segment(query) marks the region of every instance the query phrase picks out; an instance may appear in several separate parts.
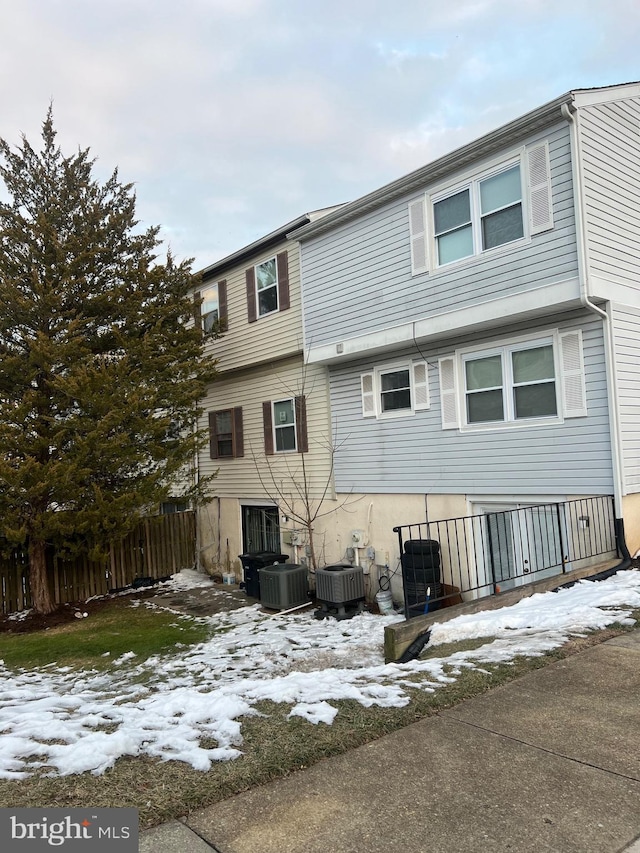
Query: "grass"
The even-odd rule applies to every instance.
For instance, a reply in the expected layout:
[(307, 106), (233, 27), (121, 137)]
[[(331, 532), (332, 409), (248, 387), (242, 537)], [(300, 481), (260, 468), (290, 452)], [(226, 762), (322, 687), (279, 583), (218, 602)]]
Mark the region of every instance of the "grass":
[[(403, 708), (365, 708), (355, 701), (345, 700), (335, 702), (339, 712), (332, 725), (312, 725), (298, 717), (288, 718), (291, 705), (265, 702), (255, 708), (265, 716), (250, 716), (242, 720), (244, 756), (234, 761), (214, 764), (209, 772), (203, 774), (180, 762), (161, 762), (147, 757), (119, 759), (111, 770), (100, 776), (85, 774), (59, 778), (38, 775), (19, 781), (0, 780), (0, 801), (7, 807), (87, 806), (87, 802), (94, 807), (135, 807), (139, 810), (141, 829), (185, 815), (194, 810), (308, 766), (326, 757), (343, 753), (517, 678), (629, 630), (626, 626), (618, 625), (570, 641), (564, 646), (538, 658), (518, 658), (509, 665), (483, 665), (484, 672), (463, 669), (454, 683), (446, 684), (431, 694), (418, 689), (412, 691), (411, 701)], [(481, 640), (424, 649), (423, 656), (438, 657), (479, 646)], [(159, 611), (146, 612), (142, 608), (135, 612), (150, 627), (155, 618), (165, 627), (157, 629), (162, 642), (169, 637), (164, 631), (175, 630)], [(117, 620), (111, 623), (105, 618), (105, 626), (111, 626), (112, 636), (118, 637)], [(640, 621), (640, 609), (632, 615)], [(84, 625), (74, 626), (74, 635)]]
[(183, 617), (167, 611), (140, 606), (134, 609), (129, 601), (114, 600), (111, 605), (91, 614), (89, 618), (34, 633), (0, 634), (0, 657), (8, 668), (38, 669), (53, 663), (74, 668), (105, 668), (113, 660), (127, 652), (133, 652), (138, 658), (145, 659), (155, 654), (166, 652), (179, 643), (189, 645), (204, 641), (211, 631), (204, 623)]

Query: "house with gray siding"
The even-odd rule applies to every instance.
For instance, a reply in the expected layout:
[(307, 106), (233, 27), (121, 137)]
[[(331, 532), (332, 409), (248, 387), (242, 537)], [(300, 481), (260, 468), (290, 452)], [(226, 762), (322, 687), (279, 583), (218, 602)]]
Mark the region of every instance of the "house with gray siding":
[[(624, 548), (623, 535), (632, 554), (640, 547), (640, 84), (633, 83), (599, 89), (571, 91), (473, 142), (291, 233), (300, 244), (305, 353), (308, 365), (328, 368), (331, 416), (341, 444), (334, 466), (336, 494), (358, 496), (355, 511), (335, 522), (331, 534), (336, 559), (348, 552), (372, 575), (386, 575), (398, 594), (403, 543), (392, 528), (421, 523), (419, 538), (438, 540), (442, 572), (457, 567), (449, 582), (473, 590), (516, 584), (577, 565), (585, 557), (601, 560)], [(465, 534), (451, 547), (443, 540), (462, 530)]]

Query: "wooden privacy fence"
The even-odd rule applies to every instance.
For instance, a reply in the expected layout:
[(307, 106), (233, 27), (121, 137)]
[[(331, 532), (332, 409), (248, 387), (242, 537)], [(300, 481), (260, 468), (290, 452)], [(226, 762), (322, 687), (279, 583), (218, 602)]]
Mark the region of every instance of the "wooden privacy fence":
[[(111, 546), (109, 554), (105, 561), (92, 561), (82, 555), (67, 560), (51, 554), (49, 570), (50, 583), (56, 603), (79, 601), (131, 586), (137, 581), (163, 578), (195, 565), (195, 512), (187, 511), (168, 515), (145, 518), (124, 540)], [(28, 558), (25, 549), (17, 549), (7, 558), (0, 557), (0, 597), (3, 615), (30, 608), (31, 602), (28, 573)]]

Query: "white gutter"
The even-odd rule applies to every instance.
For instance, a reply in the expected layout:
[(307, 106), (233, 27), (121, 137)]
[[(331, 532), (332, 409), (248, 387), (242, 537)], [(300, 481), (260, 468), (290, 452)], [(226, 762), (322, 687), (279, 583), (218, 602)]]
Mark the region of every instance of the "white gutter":
[(604, 310), (590, 301), (589, 277), (590, 273), (589, 250), (585, 222), (585, 205), (582, 179), (583, 175), (581, 150), (578, 125), (578, 113), (572, 98), (561, 106), (562, 114), (569, 124), (571, 141), (572, 163), (572, 177), (574, 196), (574, 209), (576, 224), (576, 238), (580, 292), (580, 301), (584, 308), (597, 315), (603, 322), (604, 343), (609, 415), (609, 427), (612, 457), (612, 464), (615, 510), (617, 520), (622, 518), (622, 499), (624, 492), (617, 386), (615, 348), (612, 329), (611, 302), (607, 299)]

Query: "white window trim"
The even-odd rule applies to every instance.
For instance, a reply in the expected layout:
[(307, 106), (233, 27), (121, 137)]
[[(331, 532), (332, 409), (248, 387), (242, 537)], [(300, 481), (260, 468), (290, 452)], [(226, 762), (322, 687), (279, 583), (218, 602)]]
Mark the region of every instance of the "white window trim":
[[(543, 426), (564, 423), (560, 365), (559, 361), (559, 337), (557, 329), (543, 335), (530, 335), (508, 340), (499, 344), (480, 348), (470, 347), (457, 351), (456, 355), (460, 365), (460, 385), (458, 397), (462, 432), (471, 432), (491, 430), (501, 430), (535, 426)], [(553, 349), (554, 370), (557, 416), (543, 416), (524, 419), (515, 419), (513, 396), (514, 387), (511, 360), (505, 356), (519, 350), (545, 346), (551, 344)], [(498, 354), (502, 356), (503, 375), (503, 407), (505, 420), (480, 423), (467, 423), (466, 386), (464, 364), (472, 355), (479, 358)]]
[[(362, 411), (362, 417), (374, 417), (379, 420), (388, 420), (414, 416), (417, 412), (430, 409), (429, 374), (427, 362), (408, 360), (379, 366), (361, 375)], [(401, 371), (408, 371), (411, 406), (407, 408), (382, 412), (382, 396), (381, 379), (382, 375)]]
[[(478, 346), (470, 346), (456, 350), (452, 355), (441, 358), (439, 364), (442, 429), (463, 432), (501, 431), (559, 424), (568, 419), (587, 416), (586, 382), (582, 336), (581, 329), (560, 330), (556, 328), (542, 333), (523, 335)], [(558, 416), (489, 422), (478, 424), (469, 424), (466, 419), (466, 392), (463, 366), (466, 356), (473, 354), (479, 358), (499, 351), (504, 352), (550, 342), (553, 346), (554, 364)], [(513, 385), (504, 385), (512, 395)]]
[[(458, 265), (468, 263), (478, 258), (497, 253), (522, 244), (530, 240), (528, 208), (529, 204), (526, 183), (525, 147), (523, 147), (518, 153), (492, 164), (484, 169), (445, 187), (440, 187), (427, 195), (427, 210), (429, 257), (430, 264), (429, 268), (432, 273), (451, 269)], [(519, 165), (521, 188), (521, 207), (523, 227), (523, 237), (502, 244), (488, 249), (482, 249), (482, 236), (480, 202), (480, 183), (510, 169)], [(438, 264), (438, 248), (435, 234), (434, 205), (466, 189), (469, 189), (473, 247), (473, 253), (469, 255), (444, 264)]]
[[(278, 273), (278, 265), (277, 256), (273, 255), (254, 265), (255, 293), (255, 303), (256, 321), (279, 312), (280, 300)], [(276, 295), (276, 308), (263, 314), (260, 313), (260, 302), (259, 295), (262, 291), (258, 288), (258, 268), (271, 261), (274, 261), (275, 271), (275, 280), (274, 284)]]
[[(281, 454), (294, 453), (298, 453), (298, 439), (297, 432), (296, 409), (295, 398), (285, 398), (271, 401), (271, 410), (273, 441), (273, 451), (276, 455)], [(291, 403), (293, 418), (293, 422), (285, 425), (280, 426), (276, 425), (275, 406), (282, 403)], [(277, 445), (277, 429), (293, 428), (294, 440), (294, 447), (286, 450), (278, 450)]]
[[(407, 210), (410, 246), (411, 272), (413, 276), (427, 273), (431, 276), (445, 274), (461, 266), (471, 266), (482, 262), (488, 257), (517, 252), (536, 235), (554, 228), (553, 216), (550, 151), (548, 139), (539, 139), (484, 162), (480, 168), (468, 168), (451, 179), (444, 181), (409, 201)], [(479, 183), (516, 165), (520, 166), (522, 216), (523, 220), (523, 237), (502, 244), (489, 249), (482, 249), (479, 207)], [(437, 264), (437, 248), (435, 236), (433, 204), (473, 186), (472, 201), (475, 205), (472, 214), (474, 253), (442, 265)]]

